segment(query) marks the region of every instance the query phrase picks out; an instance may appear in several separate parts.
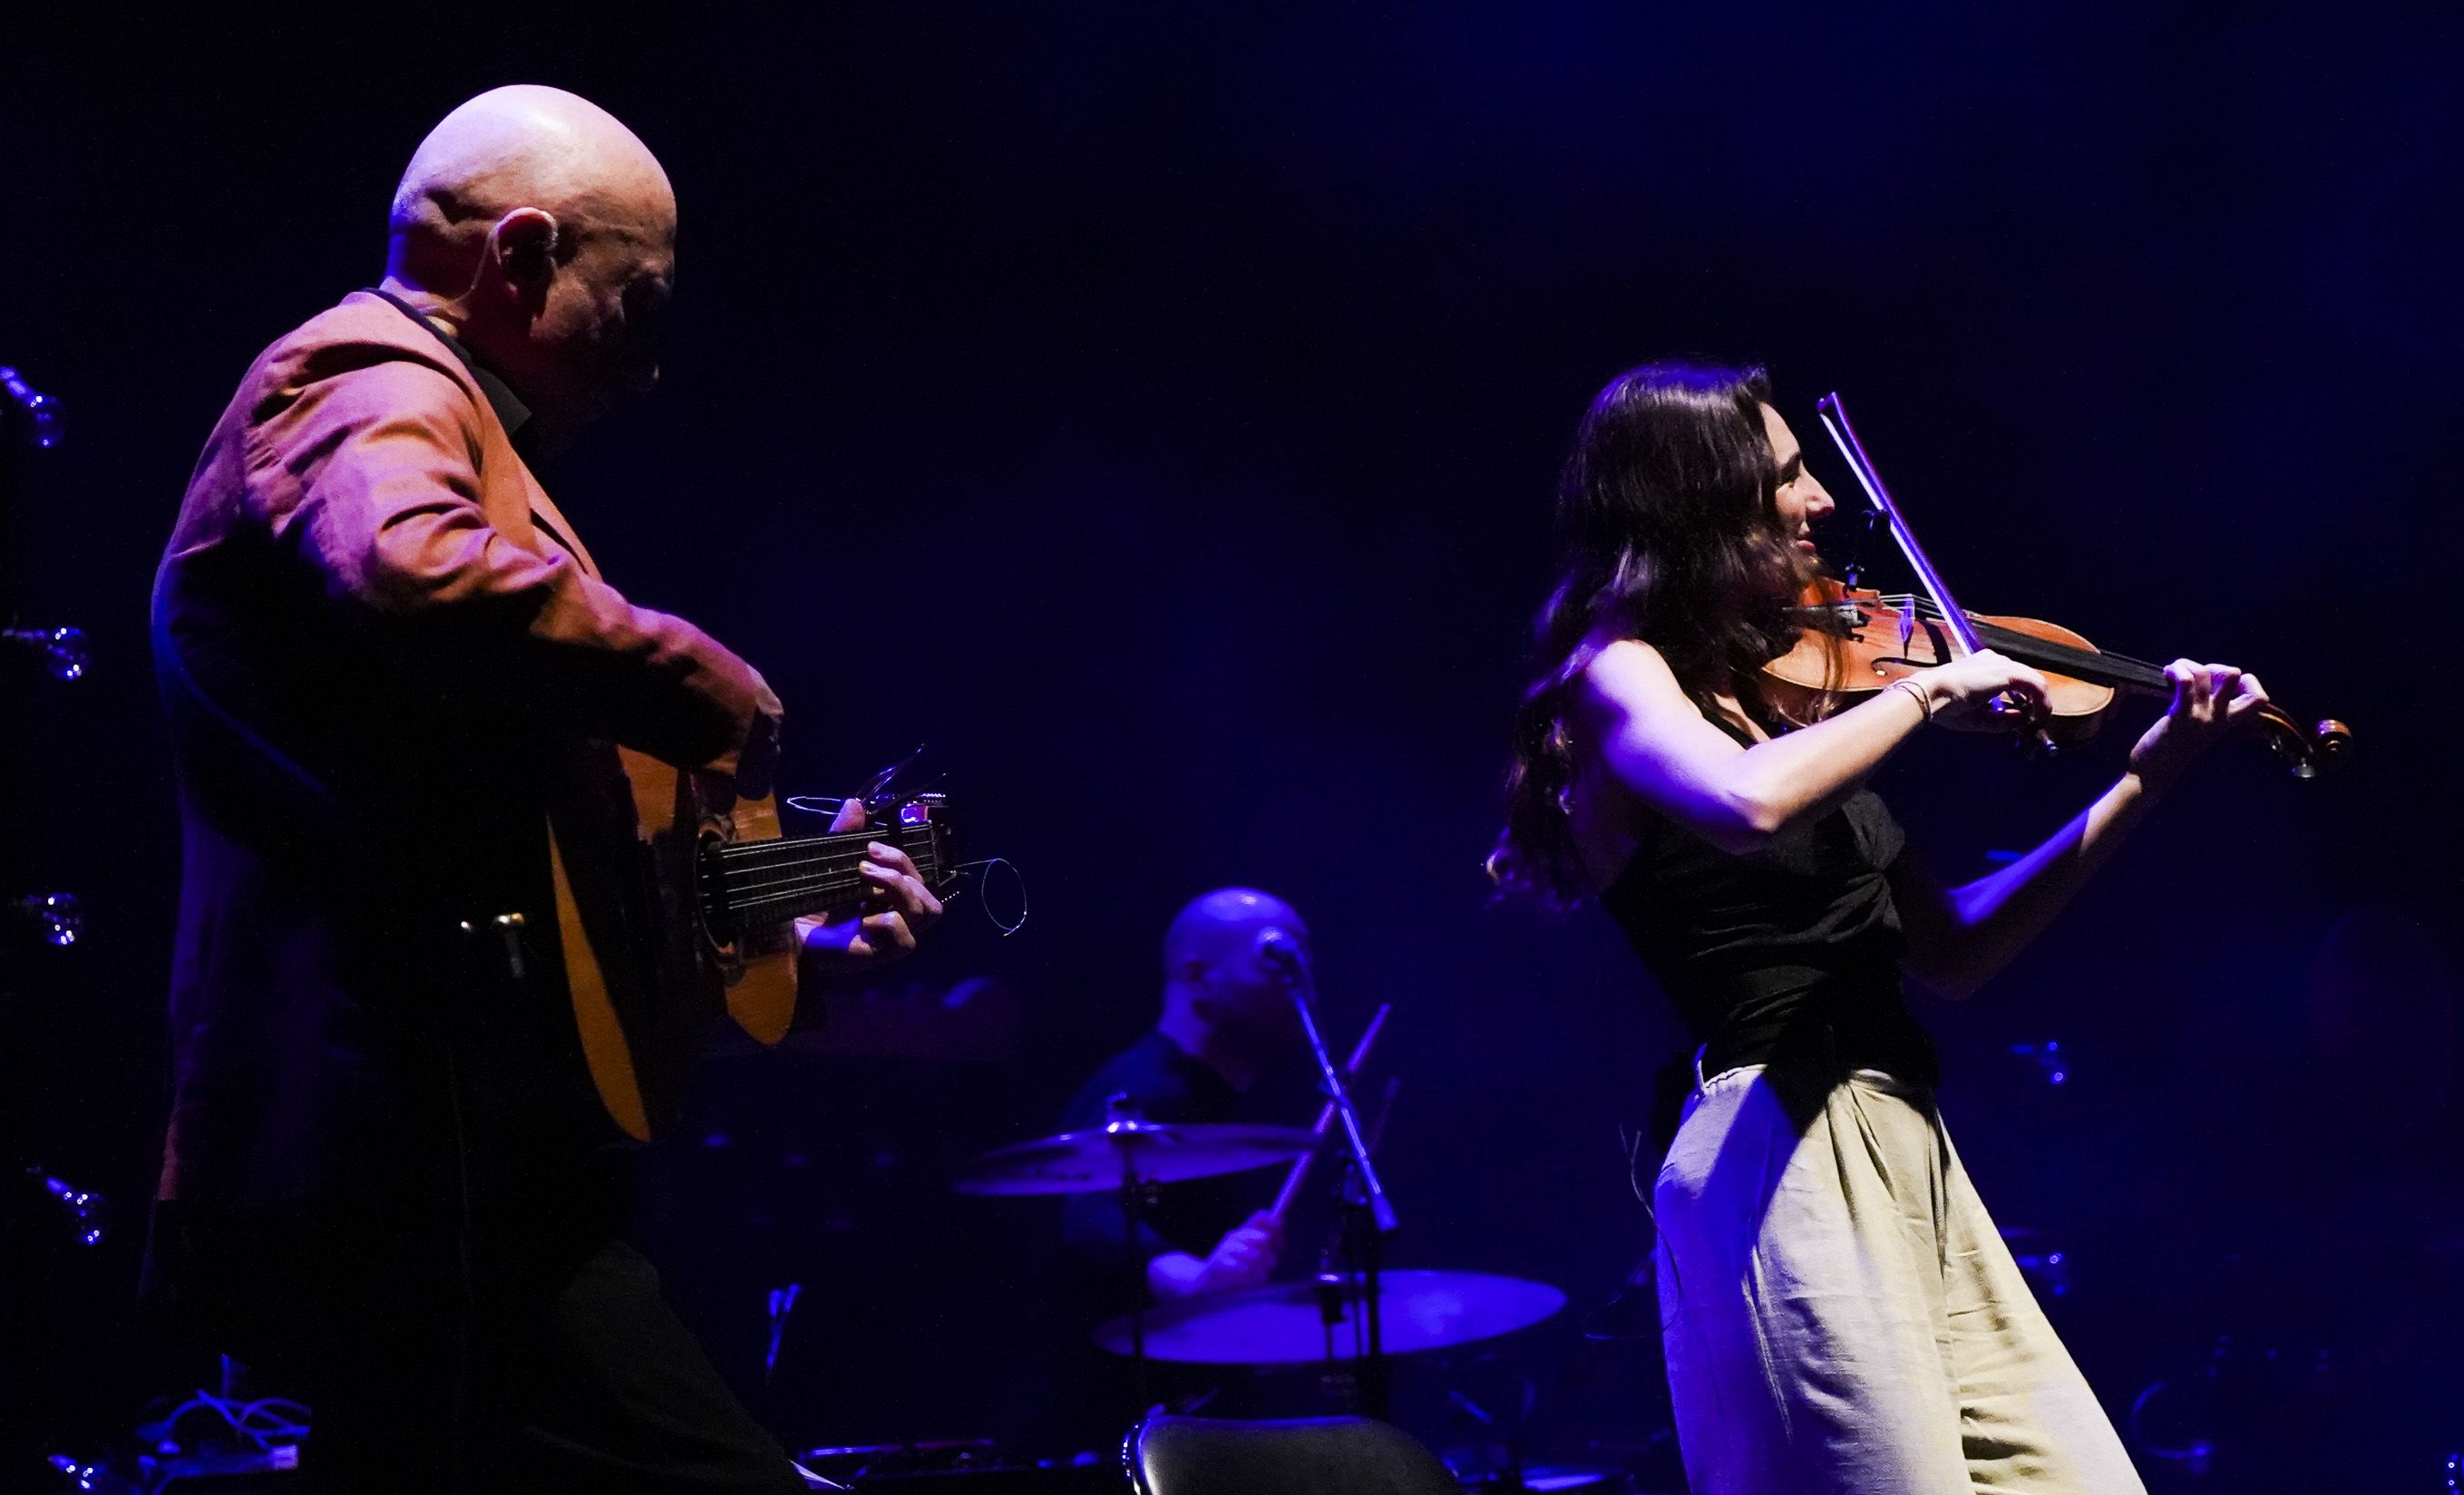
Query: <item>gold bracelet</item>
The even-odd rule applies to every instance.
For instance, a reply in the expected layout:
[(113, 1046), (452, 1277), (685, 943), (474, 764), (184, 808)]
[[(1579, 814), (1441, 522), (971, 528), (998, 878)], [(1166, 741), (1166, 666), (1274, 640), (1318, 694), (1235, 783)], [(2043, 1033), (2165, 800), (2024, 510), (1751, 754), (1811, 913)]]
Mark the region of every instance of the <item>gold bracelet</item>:
[(1903, 677), (1893, 681), (1885, 689), (1896, 690), (1904, 688), (1907, 693), (1919, 705), (1923, 723), (1929, 723), (1932, 713), (1932, 705), (1928, 692), (1909, 678)]

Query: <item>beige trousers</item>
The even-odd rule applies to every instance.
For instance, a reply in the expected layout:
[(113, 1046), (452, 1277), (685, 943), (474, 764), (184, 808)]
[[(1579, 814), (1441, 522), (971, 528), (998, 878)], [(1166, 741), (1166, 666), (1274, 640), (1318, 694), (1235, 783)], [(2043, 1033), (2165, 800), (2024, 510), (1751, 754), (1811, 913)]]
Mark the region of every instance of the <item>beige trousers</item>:
[(1681, 1448), (1693, 1495), (1971, 1495), (1980, 1492), (2145, 1495), (2120, 1439), (2034, 1299), (1933, 1113), (1888, 1076), (1866, 1070), (1835, 1085), (1778, 1083), (1759, 1066), (1719, 1074), (1698, 1087), (1654, 1188), (1663, 1338)]

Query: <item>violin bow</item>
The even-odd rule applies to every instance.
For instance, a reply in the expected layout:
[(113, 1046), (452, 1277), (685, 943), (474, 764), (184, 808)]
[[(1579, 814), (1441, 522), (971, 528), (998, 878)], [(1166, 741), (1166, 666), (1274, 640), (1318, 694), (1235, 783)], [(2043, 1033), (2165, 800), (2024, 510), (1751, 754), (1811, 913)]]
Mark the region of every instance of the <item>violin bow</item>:
[[(1951, 639), (1956, 654), (1964, 656), (1979, 652), (1982, 647), (1968, 614), (1954, 603), (1946, 583), (1915, 538), (1853, 429), (1838, 392), (1833, 391), (1817, 402), (1817, 415), (1875, 511), (1882, 517), (1893, 539)], [(2015, 701), (2008, 708), (2030, 719), (2025, 722), (2037, 751), (2050, 754), (2055, 748), (2048, 733)]]

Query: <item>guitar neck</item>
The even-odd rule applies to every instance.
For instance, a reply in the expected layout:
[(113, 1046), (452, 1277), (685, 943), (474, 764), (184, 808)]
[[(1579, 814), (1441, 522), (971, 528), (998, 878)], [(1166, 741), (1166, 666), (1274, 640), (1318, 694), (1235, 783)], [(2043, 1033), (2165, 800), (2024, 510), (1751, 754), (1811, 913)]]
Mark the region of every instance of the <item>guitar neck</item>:
[(946, 870), (938, 865), (938, 844), (929, 822), (831, 833), (819, 836), (721, 844), (704, 850), (699, 886), (705, 917), (714, 929), (739, 930), (774, 925), (860, 901), (873, 885), (860, 873), (869, 845), (879, 841), (906, 850), (928, 886), (939, 886)]

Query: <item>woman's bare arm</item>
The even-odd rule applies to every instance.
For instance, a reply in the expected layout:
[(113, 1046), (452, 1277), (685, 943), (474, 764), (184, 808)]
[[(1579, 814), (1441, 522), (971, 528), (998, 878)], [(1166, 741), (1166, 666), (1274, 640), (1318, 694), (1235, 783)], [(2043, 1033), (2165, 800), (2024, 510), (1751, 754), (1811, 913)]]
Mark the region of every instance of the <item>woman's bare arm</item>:
[(2006, 692), (2041, 697), (2043, 683), (2037, 672), (1988, 651), (1908, 677), (1911, 689), (1895, 689), (1815, 724), (1746, 748), (1705, 719), (1656, 649), (1628, 639), (1604, 648), (1577, 683), (1575, 717), (1599, 745), (1601, 760), (1614, 779), (1653, 809), (1733, 854), (1753, 851), (1784, 829), (1826, 812), (1846, 797), (1929, 715), (1979, 715), (1985, 702)]

